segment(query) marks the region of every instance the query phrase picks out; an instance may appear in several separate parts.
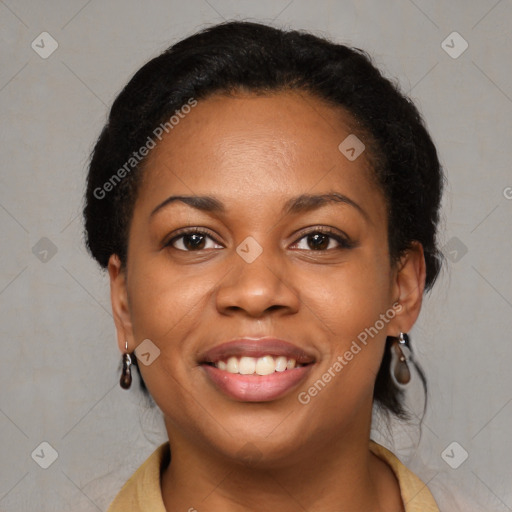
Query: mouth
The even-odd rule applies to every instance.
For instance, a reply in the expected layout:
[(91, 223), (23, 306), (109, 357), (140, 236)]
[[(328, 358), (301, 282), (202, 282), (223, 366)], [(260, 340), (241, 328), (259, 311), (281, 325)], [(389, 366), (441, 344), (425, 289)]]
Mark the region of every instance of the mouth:
[(315, 362), (315, 358), (310, 354), (296, 346), (286, 341), (273, 338), (263, 338), (259, 339), (245, 338), (232, 341), (215, 347), (202, 356), (199, 361), (207, 376), (215, 386), (219, 390), (229, 397), (239, 401), (254, 402), (264, 402), (274, 400), (283, 396), (297, 386), (306, 376)]
[(272, 374), (276, 372), (282, 372), (305, 366), (306, 364), (297, 362), (295, 358), (288, 358), (285, 356), (276, 356), (268, 354), (258, 358), (247, 356), (238, 357), (232, 356), (227, 359), (205, 363), (209, 365), (232, 374), (249, 375), (257, 375), (262, 376)]

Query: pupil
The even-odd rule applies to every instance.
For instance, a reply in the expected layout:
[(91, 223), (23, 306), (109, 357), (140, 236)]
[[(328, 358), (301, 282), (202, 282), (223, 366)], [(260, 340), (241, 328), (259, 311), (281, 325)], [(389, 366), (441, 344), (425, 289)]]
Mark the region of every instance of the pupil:
[(196, 249), (201, 248), (200, 246), (204, 245), (204, 236), (199, 234), (189, 234), (184, 237), (184, 244), (187, 248), (188, 249)]
[(315, 250), (327, 248), (328, 244), (328, 237), (326, 235), (319, 233), (315, 233), (317, 234), (309, 235), (309, 241), (313, 243), (309, 245), (311, 246), (310, 247)]

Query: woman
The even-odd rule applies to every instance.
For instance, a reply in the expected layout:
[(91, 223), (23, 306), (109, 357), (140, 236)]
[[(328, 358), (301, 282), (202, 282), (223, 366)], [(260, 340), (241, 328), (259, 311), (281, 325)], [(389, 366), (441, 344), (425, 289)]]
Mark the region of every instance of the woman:
[(408, 381), (422, 375), (413, 363), (407, 337), (419, 314), (424, 292), (432, 287), (441, 266), (436, 236), (443, 177), (436, 151), (417, 110), (371, 63), (365, 53), (301, 32), (280, 30), (256, 23), (230, 22), (209, 28), (178, 43), (140, 69), (117, 98), (92, 154), (84, 214), (89, 251), (110, 276), (112, 306), (123, 363), (121, 386), (131, 386), (131, 364), (138, 366), (142, 383), (162, 411), (169, 441), (158, 448), (126, 483), (108, 511), (215, 511), (268, 510), (427, 512), (439, 510), (428, 488), (387, 450), (369, 439), (373, 405), (405, 419), (403, 397)]

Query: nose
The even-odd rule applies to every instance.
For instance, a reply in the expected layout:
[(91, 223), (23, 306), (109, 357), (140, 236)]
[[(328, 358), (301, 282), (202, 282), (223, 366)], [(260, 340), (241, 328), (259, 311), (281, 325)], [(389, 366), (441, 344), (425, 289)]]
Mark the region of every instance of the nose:
[(266, 250), (257, 259), (249, 263), (245, 261), (237, 254), (233, 254), (233, 260), (231, 269), (227, 274), (217, 290), (216, 301), (217, 308), (220, 313), (228, 315), (238, 312), (242, 312), (251, 317), (260, 318), (273, 311), (283, 314), (292, 314), (298, 311), (300, 303), (299, 294), (293, 284), (293, 276), (287, 274), (285, 263), (274, 259), (264, 257)]

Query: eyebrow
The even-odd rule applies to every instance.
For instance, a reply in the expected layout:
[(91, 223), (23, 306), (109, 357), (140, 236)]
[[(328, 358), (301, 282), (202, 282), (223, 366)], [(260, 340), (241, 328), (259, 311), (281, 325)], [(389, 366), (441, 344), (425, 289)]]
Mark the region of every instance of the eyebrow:
[(366, 211), (356, 202), (343, 194), (333, 192), (332, 193), (316, 195), (310, 194), (305, 194), (292, 198), (285, 203), (283, 210), (285, 214), (292, 214), (310, 211), (324, 206), (331, 203), (340, 203), (349, 205), (356, 209), (366, 220), (370, 222), (370, 218)]
[[(283, 207), (283, 213), (287, 215), (311, 211), (322, 207), (331, 203), (340, 203), (349, 205), (356, 209), (368, 222), (371, 222), (368, 214), (358, 203), (343, 194), (332, 192), (334, 193), (321, 194), (317, 195), (311, 194), (303, 194), (292, 198), (286, 201)], [(179, 201), (201, 211), (213, 213), (225, 213), (226, 209), (223, 203), (216, 198), (211, 196), (180, 195), (178, 196), (170, 196), (154, 208), (150, 215), (150, 218), (165, 207), (175, 202)]]

